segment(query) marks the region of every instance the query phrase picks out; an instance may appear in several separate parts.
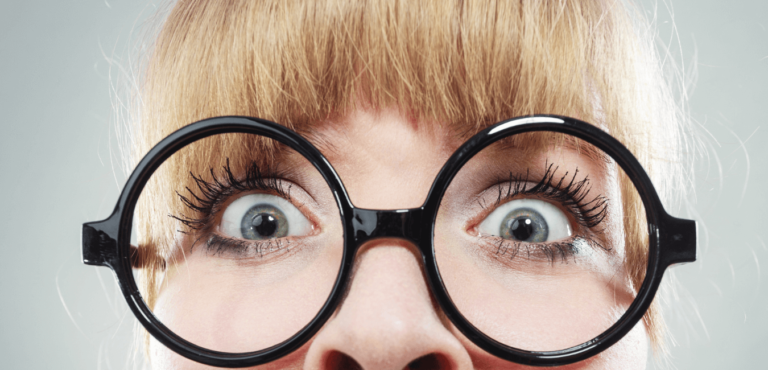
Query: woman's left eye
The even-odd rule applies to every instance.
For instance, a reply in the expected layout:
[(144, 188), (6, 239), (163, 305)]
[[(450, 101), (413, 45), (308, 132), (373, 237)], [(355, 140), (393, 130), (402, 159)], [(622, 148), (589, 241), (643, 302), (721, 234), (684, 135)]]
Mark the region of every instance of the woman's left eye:
[(309, 234), (311, 227), (309, 220), (289, 201), (281, 197), (268, 194), (248, 194), (237, 199), (226, 208), (222, 216), (221, 231), (228, 236), (242, 239), (255, 240), (275, 239), (290, 236), (301, 236)]
[(533, 199), (516, 199), (501, 205), (485, 218), (478, 227), (481, 236), (498, 236), (504, 239), (533, 243), (539, 243), (569, 238), (572, 234), (571, 226), (566, 215), (554, 205), (545, 201)]

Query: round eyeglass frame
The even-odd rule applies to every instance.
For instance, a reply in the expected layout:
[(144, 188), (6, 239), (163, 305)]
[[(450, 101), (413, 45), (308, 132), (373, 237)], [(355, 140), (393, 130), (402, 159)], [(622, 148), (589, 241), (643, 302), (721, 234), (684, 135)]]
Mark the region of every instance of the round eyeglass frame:
[[(696, 261), (696, 221), (675, 218), (666, 213), (650, 179), (635, 157), (618, 140), (596, 127), (574, 118), (554, 115), (535, 115), (509, 119), (489, 127), (474, 135), (454, 152), (437, 175), (422, 206), (418, 208), (398, 210), (371, 210), (354, 207), (341, 180), (327, 159), (308, 141), (290, 129), (270, 121), (252, 117), (232, 116), (209, 118), (185, 126), (166, 137), (148, 152), (130, 176), (111, 216), (104, 220), (83, 224), (82, 243), (82, 256), (84, 264), (108, 267), (113, 270), (128, 305), (138, 320), (153, 337), (168, 348), (187, 358), (208, 365), (233, 368), (259, 365), (278, 359), (299, 348), (313, 337), (339, 306), (348, 285), (357, 250), (368, 240), (384, 237), (403, 238), (413, 243), (420, 251), (430, 289), (444, 313), (465, 336), (482, 349), (502, 359), (532, 366), (559, 366), (581, 361), (602, 352), (626, 335), (642, 317), (650, 305), (667, 266)], [(441, 200), (452, 180), (465, 163), (487, 146), (505, 137), (532, 131), (547, 131), (568, 134), (588, 142), (612, 157), (634, 184), (645, 206), (649, 236), (648, 254), (646, 275), (635, 299), (621, 318), (604, 332), (591, 340), (570, 348), (554, 351), (529, 351), (507, 346), (487, 336), (470, 323), (457, 309), (444, 286), (436, 261), (433, 239), (435, 221)], [(332, 292), (316, 316), (296, 334), (279, 344), (258, 351), (243, 353), (229, 353), (210, 350), (196, 345), (178, 336), (158, 320), (142, 298), (132, 273), (132, 249), (130, 241), (134, 208), (143, 189), (150, 177), (165, 160), (188, 144), (210, 136), (225, 133), (243, 133), (260, 135), (281, 142), (304, 156), (321, 174), (332, 191), (339, 210), (344, 232), (344, 249), (341, 265)]]

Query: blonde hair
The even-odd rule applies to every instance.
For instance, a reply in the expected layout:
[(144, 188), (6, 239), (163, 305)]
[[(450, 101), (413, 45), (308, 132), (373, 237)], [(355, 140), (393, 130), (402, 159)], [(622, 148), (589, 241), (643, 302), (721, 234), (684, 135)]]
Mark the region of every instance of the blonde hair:
[[(417, 119), (448, 126), (458, 135), (467, 135), (503, 119), (539, 113), (568, 115), (602, 125), (633, 152), (661, 190), (675, 191), (681, 168), (682, 125), (650, 36), (634, 8), (615, 1), (421, 1), (387, 0), (373, 1), (315, 0), (211, 1), (181, 0), (173, 7), (158, 34), (139, 88), (138, 114), (133, 130), (132, 158), (134, 164), (161, 139), (186, 124), (209, 117), (225, 115), (253, 116), (272, 120), (300, 132), (309, 132), (312, 126), (364, 105), (373, 109), (396, 105)], [(138, 205), (140, 248), (151, 249), (159, 256), (167, 256), (175, 221), (162, 213), (152, 213), (141, 209), (181, 209), (180, 199), (158, 190), (169, 185), (187, 183), (188, 166), (216, 151), (216, 145), (236, 145), (221, 142), (181, 162), (168, 164), (171, 169), (146, 186), (153, 207)], [(626, 177), (622, 184), (627, 240), (626, 266), (636, 289), (645, 278), (645, 211)], [(664, 325), (656, 301), (643, 318), (655, 348), (662, 348)], [(142, 292), (151, 308), (157, 298), (156, 282), (161, 263), (148, 261)]]

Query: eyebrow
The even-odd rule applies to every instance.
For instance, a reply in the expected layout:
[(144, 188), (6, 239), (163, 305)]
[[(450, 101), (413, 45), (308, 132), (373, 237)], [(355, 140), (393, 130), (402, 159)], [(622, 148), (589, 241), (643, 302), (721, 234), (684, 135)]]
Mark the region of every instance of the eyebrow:
[(333, 141), (329, 135), (320, 133), (320, 130), (308, 130), (298, 133), (313, 145), (326, 159), (330, 161), (334, 157), (341, 155), (342, 153), (337, 146), (333, 144)]
[[(578, 143), (573, 140), (567, 140), (564, 144), (564, 148), (570, 149), (580, 154), (584, 154), (585, 156), (593, 161), (598, 162), (604, 165), (610, 165), (615, 163), (615, 160), (609, 155), (603, 151), (592, 144), (582, 140)], [(583, 145), (579, 145), (579, 143), (583, 143)]]
[[(515, 150), (531, 150), (536, 152), (540, 152), (554, 148), (563, 148), (584, 156), (594, 163), (599, 163), (603, 169), (615, 163), (615, 160), (609, 155), (589, 142), (566, 134), (547, 132), (543, 132), (553, 136), (551, 140), (543, 139), (522, 142), (522, 136), (516, 137), (512, 136), (501, 139), (494, 144), (500, 145), (495, 148), (491, 148), (494, 152), (499, 153)], [(552, 143), (553, 140), (557, 140), (560, 142)]]
[[(562, 146), (588, 158), (593, 162), (600, 163), (603, 168), (616, 162), (611, 156), (587, 141), (566, 134), (544, 131), (538, 133), (549, 135), (558, 135), (563, 138), (567, 137), (573, 140), (561, 140)], [(333, 136), (326, 133), (321, 133), (322, 130), (315, 130), (310, 127), (296, 132), (317, 148), (326, 159), (330, 161), (334, 158), (339, 156), (343, 156), (344, 152), (337, 147), (334, 143)], [(457, 150), (460, 146), (476, 134), (486, 127), (485, 126), (473, 128), (463, 132), (456, 127), (446, 126), (449, 131), (449, 135), (455, 138), (459, 139), (459, 144), (453, 151)], [(528, 144), (524, 145), (509, 141), (513, 141), (514, 135), (500, 140), (502, 148), (499, 150), (507, 150), (513, 147), (518, 149), (533, 146)], [(285, 155), (282, 150), (278, 150), (274, 157), (274, 163), (282, 161)], [(334, 135), (343, 134), (343, 130), (334, 130)]]

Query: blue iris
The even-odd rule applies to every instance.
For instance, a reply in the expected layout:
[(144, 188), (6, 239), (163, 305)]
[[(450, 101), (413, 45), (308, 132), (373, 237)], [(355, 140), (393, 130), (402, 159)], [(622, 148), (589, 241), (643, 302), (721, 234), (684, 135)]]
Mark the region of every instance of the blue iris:
[(538, 212), (530, 208), (524, 207), (515, 209), (507, 214), (502, 221), (500, 228), (500, 235), (502, 238), (526, 242), (537, 243), (546, 241), (549, 234), (549, 228), (547, 223), (543, 216)]
[(241, 231), (244, 238), (252, 240), (260, 240), (285, 237), (288, 233), (288, 223), (285, 215), (282, 211), (270, 204), (257, 204), (250, 208), (245, 214), (241, 220)]

